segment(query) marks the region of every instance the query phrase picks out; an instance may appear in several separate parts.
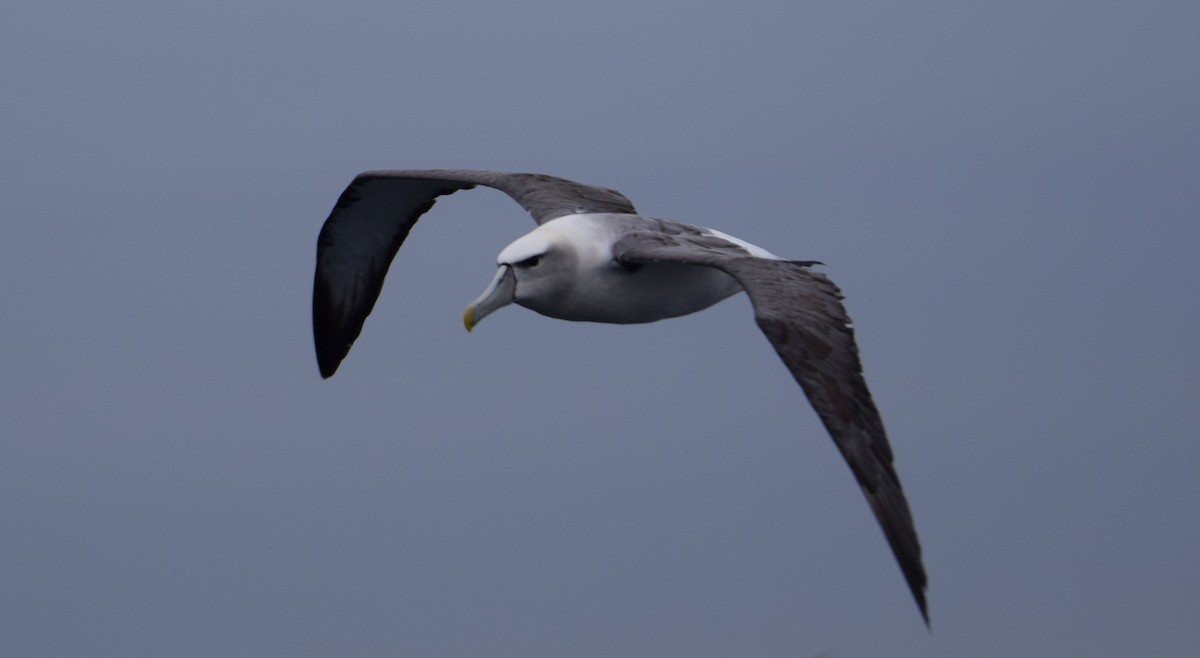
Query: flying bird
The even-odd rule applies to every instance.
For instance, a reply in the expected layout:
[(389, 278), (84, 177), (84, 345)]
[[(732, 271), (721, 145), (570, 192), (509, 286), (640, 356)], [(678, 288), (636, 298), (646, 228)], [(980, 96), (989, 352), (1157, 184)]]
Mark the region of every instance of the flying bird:
[(333, 375), (357, 338), (380, 293), (389, 266), (416, 221), (433, 206), (438, 197), (482, 185), (506, 193), (532, 215), (538, 226), (503, 249), (498, 256), (498, 270), (482, 294), (467, 306), (463, 319), (468, 332), (495, 310), (513, 303), (554, 319), (608, 323), (645, 323), (697, 312), (741, 291), (748, 293), (757, 324), (806, 395), (855, 476), (897, 560), (926, 625), (929, 621), (925, 595), (927, 581), (918, 538), (879, 412), (865, 382), (852, 327), (837, 286), (812, 267), (820, 262), (783, 259), (761, 248), (716, 230), (639, 215), (631, 202), (617, 191), (546, 175), (468, 170), (382, 170), (360, 173), (343, 192), (319, 233), (313, 302), (313, 327), (318, 365), (323, 378)]

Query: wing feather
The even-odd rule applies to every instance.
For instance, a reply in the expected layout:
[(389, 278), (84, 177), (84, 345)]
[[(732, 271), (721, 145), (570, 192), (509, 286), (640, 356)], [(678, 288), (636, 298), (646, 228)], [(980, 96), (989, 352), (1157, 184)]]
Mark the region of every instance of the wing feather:
[(751, 299), (757, 324), (803, 390), (853, 472), (893, 552), (926, 623), (928, 619), (925, 591), (927, 583), (917, 533), (903, 489), (893, 464), (893, 454), (879, 413), (864, 378), (851, 323), (844, 307), (840, 290), (824, 275), (811, 269), (812, 261), (786, 261), (751, 256), (743, 247), (708, 236), (696, 236), (685, 233), (635, 232), (619, 240), (613, 254), (620, 261), (633, 263), (672, 262), (714, 267), (728, 273), (740, 283)]
[(379, 296), (390, 265), (416, 221), (433, 206), (438, 197), (481, 184), (505, 192), (527, 210), (539, 224), (559, 216), (580, 212), (635, 213), (633, 205), (617, 191), (544, 175), (467, 170), (379, 170), (360, 173), (342, 193), (321, 230), (318, 241), (313, 300), (313, 325), (316, 354), (322, 377), (332, 376), (361, 332), (364, 323)]

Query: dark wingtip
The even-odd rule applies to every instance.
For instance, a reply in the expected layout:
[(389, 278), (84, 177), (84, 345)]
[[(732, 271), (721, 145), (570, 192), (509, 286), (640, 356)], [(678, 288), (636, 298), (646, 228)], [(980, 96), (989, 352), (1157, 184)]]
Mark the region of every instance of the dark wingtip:
[(320, 374), (324, 380), (332, 377), (349, 351), (349, 346), (340, 351), (332, 347), (327, 337), (328, 331), (326, 326), (314, 320), (314, 332), (315, 354)]
[(316, 359), (322, 378), (327, 379), (332, 377), (348, 354), (355, 338), (357, 338), (358, 332), (354, 332), (353, 336), (347, 341), (334, 340), (333, 336), (344, 335), (345, 332), (338, 331), (327, 322), (321, 320), (329, 315), (318, 310), (314, 315), (314, 342)]
[(920, 614), (928, 630), (932, 632), (930, 619), (928, 611), (926, 593), (927, 579), (923, 569), (919, 562), (918, 562), (915, 570), (905, 568), (902, 564), (902, 570)]
[(317, 360), (320, 373), (323, 379), (328, 379), (334, 375), (338, 368), (342, 359), (344, 358), (345, 354), (340, 355), (336, 355), (328, 353), (323, 353), (318, 342), (317, 356)]
[(927, 581), (924, 571), (918, 563), (917, 571), (913, 573), (902, 567), (905, 577), (925, 625), (930, 632), (932, 631), (928, 610), (925, 590)]
[(323, 282), (318, 271), (314, 285), (312, 323), (315, 354), (320, 373), (323, 379), (328, 379), (336, 372), (341, 362), (347, 355), (354, 340), (359, 333), (355, 330), (349, 340), (341, 340), (349, 332), (334, 318), (345, 317), (343, 309), (335, 309), (331, 301), (332, 296), (327, 283)]

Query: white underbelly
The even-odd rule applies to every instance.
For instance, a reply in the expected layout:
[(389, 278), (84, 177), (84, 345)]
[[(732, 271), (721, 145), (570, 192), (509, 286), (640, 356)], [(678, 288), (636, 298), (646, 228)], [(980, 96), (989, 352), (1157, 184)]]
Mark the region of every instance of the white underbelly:
[(649, 263), (631, 272), (616, 266), (600, 275), (581, 278), (580, 284), (551, 308), (528, 307), (544, 315), (567, 320), (625, 324), (650, 322), (684, 315), (703, 310), (743, 289), (734, 279), (720, 270), (708, 267), (667, 263)]

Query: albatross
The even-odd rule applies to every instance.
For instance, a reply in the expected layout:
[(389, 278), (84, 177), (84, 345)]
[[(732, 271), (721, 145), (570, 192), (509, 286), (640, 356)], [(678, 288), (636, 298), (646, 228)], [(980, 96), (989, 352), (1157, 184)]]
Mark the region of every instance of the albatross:
[(504, 192), (530, 213), (538, 226), (503, 249), (497, 258), (498, 270), (482, 294), (465, 308), (464, 323), (468, 332), (497, 309), (513, 304), (562, 320), (627, 324), (651, 322), (697, 312), (743, 290), (750, 298), (756, 323), (805, 394), (855, 476), (897, 560), (926, 625), (929, 621), (925, 595), (927, 580), (911, 512), (893, 463), (893, 454), (880, 416), (865, 381), (851, 323), (838, 288), (823, 274), (812, 269), (819, 261), (786, 259), (717, 230), (640, 215), (626, 197), (614, 190), (541, 174), (464, 170), (371, 170), (358, 175), (342, 193), (319, 233), (313, 299), (313, 324), (316, 354), (321, 376), (331, 377), (348, 353), (379, 297), (387, 270), (416, 221), (433, 206), (438, 197), (483, 185)]

